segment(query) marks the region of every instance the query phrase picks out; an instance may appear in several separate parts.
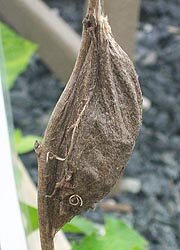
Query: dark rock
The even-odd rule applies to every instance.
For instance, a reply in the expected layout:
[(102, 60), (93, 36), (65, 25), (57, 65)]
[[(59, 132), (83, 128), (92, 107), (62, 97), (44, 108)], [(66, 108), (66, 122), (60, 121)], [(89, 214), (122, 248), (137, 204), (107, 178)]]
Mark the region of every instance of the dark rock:
[[(162, 176), (157, 175), (159, 174), (154, 175), (153, 173), (146, 173), (148, 174), (143, 174), (141, 175), (142, 187), (142, 191), (148, 196), (155, 196), (160, 197), (165, 196), (168, 198), (170, 198), (171, 193), (170, 182), (166, 182), (168, 181)], [(166, 190), (165, 194), (164, 191), (164, 190)]]
[(179, 249), (178, 245), (173, 229), (169, 226), (162, 224), (157, 223), (153, 223), (151, 226), (151, 230), (149, 232), (153, 242), (157, 242), (161, 248), (159, 249), (172, 250), (177, 250)]
[(83, 212), (83, 216), (84, 216), (89, 219), (96, 223), (103, 224), (104, 222), (104, 214), (100, 209), (96, 207), (96, 208), (95, 210), (91, 210), (91, 209), (85, 212)]
[(57, 8), (59, 11), (60, 16), (64, 18), (68, 24), (69, 23), (78, 33), (81, 33), (81, 24), (84, 12), (84, 5), (85, 1), (83, 0), (73, 0), (75, 1), (69, 0), (60, 0), (62, 1), (56, 0), (45, 0), (46, 3), (52, 8)]

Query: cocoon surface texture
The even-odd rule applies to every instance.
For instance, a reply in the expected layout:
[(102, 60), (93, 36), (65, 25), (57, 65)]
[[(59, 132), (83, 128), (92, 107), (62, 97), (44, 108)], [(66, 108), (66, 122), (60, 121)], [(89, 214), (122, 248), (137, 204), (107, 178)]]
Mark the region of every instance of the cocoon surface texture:
[(53, 239), (55, 234), (59, 229), (76, 215), (86, 209), (90, 208), (107, 194), (116, 183), (124, 169), (130, 157), (136, 141), (141, 124), (142, 116), (142, 96), (137, 76), (132, 63), (127, 55), (115, 41), (106, 17), (102, 13), (100, 1), (98, 0), (89, 1), (87, 14), (83, 22), (83, 31), (81, 47), (74, 70), (69, 81), (52, 114), (47, 127), (42, 144), (36, 142), (35, 147), (38, 159), (39, 176), (38, 191), (39, 220), (41, 236), (42, 250), (53, 250)]

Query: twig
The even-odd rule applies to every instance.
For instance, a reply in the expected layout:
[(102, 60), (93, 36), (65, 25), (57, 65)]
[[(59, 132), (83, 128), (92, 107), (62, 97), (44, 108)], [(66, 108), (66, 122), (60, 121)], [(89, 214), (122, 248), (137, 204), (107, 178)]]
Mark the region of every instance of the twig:
[(102, 1), (100, 0), (89, 0), (87, 10), (87, 15), (95, 15), (97, 21), (99, 20), (102, 10)]
[(124, 213), (130, 213), (134, 210), (133, 209), (129, 204), (119, 204), (121, 203), (116, 204), (112, 204), (108, 202), (101, 202), (99, 205), (99, 207), (103, 210), (107, 212), (111, 212)]

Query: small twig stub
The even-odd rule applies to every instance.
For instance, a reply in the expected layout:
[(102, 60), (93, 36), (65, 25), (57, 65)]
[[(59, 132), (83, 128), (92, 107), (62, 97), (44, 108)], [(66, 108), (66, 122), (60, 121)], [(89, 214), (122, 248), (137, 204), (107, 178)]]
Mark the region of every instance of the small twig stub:
[(41, 236), (42, 250), (53, 250), (53, 238), (55, 234), (61, 227), (75, 216), (84, 210), (90, 208), (107, 194), (115, 184), (120, 176), (130, 157), (141, 125), (142, 113), (142, 96), (136, 73), (132, 63), (127, 55), (115, 41), (112, 35), (107, 19), (103, 14), (101, 8), (100, 0), (90, 0), (86, 17), (83, 22), (84, 27), (83, 31), (81, 49), (74, 69), (70, 79), (51, 116), (41, 145), (36, 145), (39, 172), (38, 191), (39, 224)]

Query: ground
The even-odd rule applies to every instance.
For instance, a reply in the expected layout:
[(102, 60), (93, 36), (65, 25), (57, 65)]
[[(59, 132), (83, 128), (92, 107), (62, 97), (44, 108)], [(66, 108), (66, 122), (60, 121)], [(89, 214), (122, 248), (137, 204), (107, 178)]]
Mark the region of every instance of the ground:
[[(138, 27), (135, 65), (138, 73), (143, 94), (151, 100), (152, 104), (151, 108), (143, 113), (143, 124), (137, 144), (131, 159), (125, 172), (125, 177), (132, 177), (140, 180), (142, 184), (141, 189), (137, 194), (127, 193), (120, 194), (115, 197), (115, 201), (132, 205), (134, 209), (133, 213), (124, 215), (122, 214), (113, 213), (113, 216), (119, 217), (125, 220), (145, 236), (150, 243), (150, 250), (176, 250), (180, 249), (180, 163), (179, 155), (180, 147), (180, 30), (172, 28), (180, 26), (180, 5), (179, 0), (142, 0), (140, 20)], [(32, 59), (28, 68), (17, 80), (11, 92), (11, 98), (15, 127), (21, 128), (24, 134), (34, 134), (42, 136), (52, 110), (60, 94), (63, 90), (63, 84), (56, 79), (36, 54)], [(80, 34), (84, 0), (45, 0), (53, 8)], [(34, 181), (37, 182), (37, 165), (34, 151), (21, 157)], [(84, 213), (85, 215), (98, 223), (103, 223), (103, 212), (98, 208), (93, 212)]]

